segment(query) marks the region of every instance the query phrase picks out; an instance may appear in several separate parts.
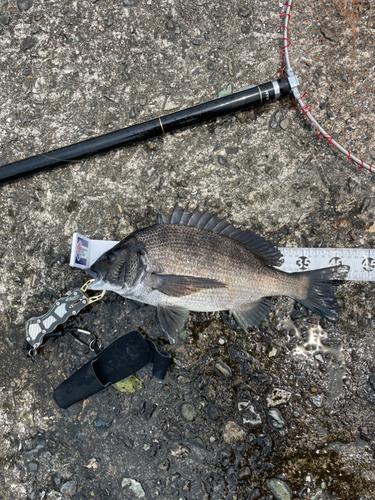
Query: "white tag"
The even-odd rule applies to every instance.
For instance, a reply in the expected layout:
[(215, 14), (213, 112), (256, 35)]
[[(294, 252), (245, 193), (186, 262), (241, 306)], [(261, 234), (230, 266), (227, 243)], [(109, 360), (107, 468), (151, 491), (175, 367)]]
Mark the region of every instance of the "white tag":
[(117, 241), (97, 240), (92, 240), (78, 233), (73, 234), (70, 262), (70, 266), (82, 269), (86, 269), (92, 266), (97, 259), (104, 253), (106, 252), (118, 243)]
[[(349, 248), (295, 248), (287, 247), (279, 249), (283, 255), (282, 265), (277, 268), (288, 273), (294, 272), (311, 270), (338, 265), (346, 265), (350, 266), (350, 271), (348, 276), (348, 280), (361, 281), (375, 281), (375, 250), (371, 249)], [(118, 243), (118, 241), (96, 240), (92, 240), (75, 232), (73, 235), (70, 264), (73, 267), (84, 269), (91, 267), (98, 258)]]

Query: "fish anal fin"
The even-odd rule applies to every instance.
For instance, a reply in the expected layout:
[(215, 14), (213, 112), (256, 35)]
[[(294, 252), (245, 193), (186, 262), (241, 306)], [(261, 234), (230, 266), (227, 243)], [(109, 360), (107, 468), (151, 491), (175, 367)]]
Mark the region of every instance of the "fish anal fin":
[(158, 305), (158, 316), (162, 329), (167, 336), (170, 342), (174, 343), (177, 336), (183, 329), (188, 319), (189, 313), (187, 309), (177, 306), (166, 306)]
[(166, 295), (176, 297), (180, 297), (192, 294), (200, 291), (204, 289), (219, 288), (226, 288), (225, 284), (219, 281), (213, 279), (187, 276), (171, 275), (153, 274), (154, 284), (153, 289), (161, 292)]
[(243, 308), (247, 307), (246, 310), (237, 311), (233, 311), (233, 315), (236, 320), (246, 333), (249, 327), (258, 327), (263, 319), (267, 316), (273, 307), (275, 303), (265, 298), (259, 300), (251, 303)]

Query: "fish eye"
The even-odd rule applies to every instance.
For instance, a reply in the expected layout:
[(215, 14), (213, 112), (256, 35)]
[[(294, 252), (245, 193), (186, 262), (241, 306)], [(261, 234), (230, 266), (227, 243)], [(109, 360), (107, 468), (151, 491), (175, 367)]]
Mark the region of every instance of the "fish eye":
[(112, 253), (108, 254), (105, 258), (106, 262), (111, 264), (112, 263), (114, 262), (116, 258), (115, 254)]

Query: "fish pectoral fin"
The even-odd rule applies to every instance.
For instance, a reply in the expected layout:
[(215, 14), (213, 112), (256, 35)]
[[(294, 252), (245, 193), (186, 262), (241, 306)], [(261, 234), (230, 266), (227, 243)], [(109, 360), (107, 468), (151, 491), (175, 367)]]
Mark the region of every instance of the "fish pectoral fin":
[(162, 329), (167, 336), (170, 342), (174, 343), (176, 341), (174, 339), (183, 329), (187, 320), (188, 320), (189, 312), (187, 309), (177, 306), (158, 306), (158, 316)]
[(249, 327), (258, 327), (262, 320), (269, 314), (270, 310), (274, 307), (274, 303), (266, 298), (263, 298), (259, 300), (248, 304), (248, 309), (241, 311), (233, 311), (233, 315), (236, 320), (246, 333)]
[(226, 284), (214, 279), (196, 277), (175, 275), (169, 275), (153, 274), (154, 281), (153, 288), (154, 290), (158, 290), (166, 295), (176, 297), (180, 297), (192, 294), (200, 291), (204, 289), (221, 288), (225, 288)]

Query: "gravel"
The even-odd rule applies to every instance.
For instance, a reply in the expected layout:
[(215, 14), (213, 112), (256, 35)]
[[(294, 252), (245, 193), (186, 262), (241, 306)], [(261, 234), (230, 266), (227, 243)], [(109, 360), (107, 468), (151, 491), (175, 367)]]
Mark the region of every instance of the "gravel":
[[(95, 331), (105, 346), (130, 329), (137, 329), (171, 353), (173, 360), (163, 381), (156, 380), (147, 366), (136, 374), (137, 391), (121, 392), (112, 387), (64, 411), (53, 401), (53, 389), (94, 356), (68, 335), (50, 339), (32, 363), (22, 352), (25, 320), (45, 313), (60, 296), (86, 282), (88, 275), (69, 266), (71, 235), (76, 231), (95, 239), (118, 240), (153, 222), (160, 208), (169, 215), (174, 204), (200, 206), (260, 235), (277, 246), (374, 248), (374, 179), (331, 148), (287, 98), (251, 109), (124, 148), (90, 157), (0, 186), (1, 223), (0, 228), (0, 365), (2, 376), (0, 395), (0, 424), (1, 455), (0, 496), (7, 499), (124, 498), (243, 499), (298, 498), (353, 500), (353, 491), (363, 500), (375, 497), (374, 448), (374, 406), (375, 402), (373, 312), (374, 286), (368, 282), (349, 282), (339, 287), (340, 320), (332, 325), (286, 297), (278, 299), (269, 317), (246, 335), (227, 313), (191, 313), (185, 331), (176, 344), (169, 344), (161, 332), (152, 307), (129, 301), (110, 293), (69, 321), (67, 327)], [(153, 0), (92, 2), (3, 2), (0, 6), (1, 50), (0, 165), (42, 153), (211, 100), (243, 87), (275, 80), (280, 76), (280, 6), (268, 0), (258, 9), (243, 1), (159, 3)], [(368, 4), (364, 2), (354, 49), (354, 28), (335, 9), (334, 2), (324, 0), (322, 4), (295, 4), (290, 21), (292, 62), (307, 102), (323, 127), (355, 153), (373, 162), (374, 121), (371, 70), (374, 64), (371, 48), (375, 40)]]

